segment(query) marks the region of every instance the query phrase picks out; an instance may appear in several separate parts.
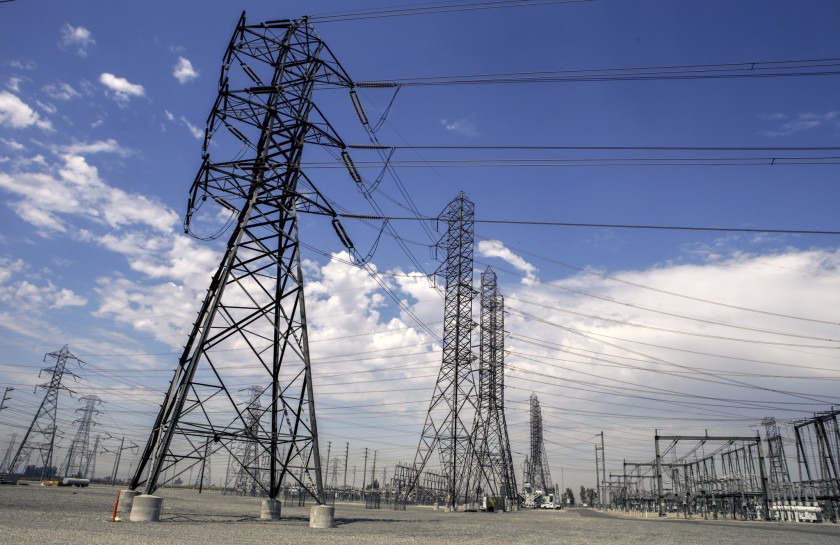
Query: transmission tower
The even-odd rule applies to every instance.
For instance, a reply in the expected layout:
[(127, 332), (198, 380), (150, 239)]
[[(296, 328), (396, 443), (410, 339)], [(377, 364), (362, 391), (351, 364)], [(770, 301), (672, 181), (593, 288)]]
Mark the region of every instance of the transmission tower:
[[(208, 438), (229, 450), (240, 439), (252, 440), (260, 457), (266, 456), (265, 477), (257, 481), (266, 497), (275, 500), (284, 482), (290, 481), (323, 504), (323, 497), (300, 254), (298, 212), (303, 211), (330, 216), (341, 242), (353, 253), (353, 248), (333, 209), (300, 168), (305, 144), (342, 149), (346, 147), (313, 102), (314, 91), (331, 86), (352, 87), (351, 80), (306, 19), (247, 24), (243, 13), (224, 56), (218, 96), (208, 119), (203, 148), (203, 163), (192, 186), (185, 226), (188, 231), (214, 214), (199, 209), (206, 204), (228, 212), (233, 226), (226, 251), (213, 277), (130, 486), (152, 493), (165, 471), (173, 477), (199, 462)], [(252, 429), (247, 403), (229, 392), (225, 382), (235, 383), (245, 370), (264, 379), (263, 415)]]
[(98, 424), (92, 418), (101, 412), (95, 407), (102, 402), (96, 395), (81, 397), (80, 402), (84, 402), (85, 406), (75, 410), (82, 413), (81, 417), (73, 422), (78, 425), (76, 434), (71, 444), (65, 459), (63, 476), (68, 477), (87, 478), (93, 452), (90, 448), (90, 429)]
[(479, 391), (478, 409), (476, 413), (474, 437), (474, 455), (472, 476), (469, 490), (477, 493), (473, 500), (478, 501), (479, 494), (505, 498), (511, 503), (516, 500), (517, 490), (504, 410), (504, 299), (498, 291), (495, 272), (488, 266), (481, 275), (481, 286), (480, 305), (481, 309), (480, 328)]
[(533, 393), (530, 397), (530, 440), (529, 463), (527, 467), (527, 480), (531, 485), (532, 489), (550, 493), (553, 489), (543, 436), (543, 428), (540, 405), (537, 394)]
[[(263, 412), (260, 398), (263, 393), (263, 387), (254, 385), (247, 389), (249, 396), (246, 411), (246, 424), (241, 437), (237, 444), (231, 460), (236, 475), (233, 489), (236, 496), (257, 496), (262, 487), (261, 479), (263, 468), (260, 463), (260, 452), (258, 445), (259, 420)], [(205, 453), (207, 448), (205, 444)]]
[(771, 484), (784, 485), (790, 484), (790, 477), (787, 464), (782, 437), (777, 425), (774, 417), (766, 417), (762, 421), (766, 431), (766, 438), (768, 445), (768, 461), (770, 472), (769, 476)]
[(441, 473), (445, 476), (447, 488), (447, 508), (456, 509), (459, 502), (466, 500), (469, 463), (472, 453), (471, 434), (478, 401), (477, 391), (473, 375), (475, 358), (471, 350), (471, 332), (475, 324), (472, 319), (472, 302), (475, 292), (472, 286), (474, 204), (462, 193), (449, 204), (439, 218), (447, 224), (446, 232), (438, 246), (445, 252), (445, 260), (439, 272), (445, 283), (442, 363), (415, 457), (410, 481), (404, 492), (404, 500), (418, 484), (419, 475), (427, 465), (433, 452), (437, 449), (440, 457)]
[(201, 467), (195, 482), (194, 487), (199, 489), (200, 493), (205, 486), (212, 486), (211, 459), (211, 449), (212, 441), (208, 440), (205, 444), (204, 452), (201, 463)]
[(11, 461), (15, 443), (17, 439), (18, 433), (12, 433), (9, 439), (9, 443), (3, 458), (2, 463), (0, 463), (0, 473), (4, 474), (8, 472), (9, 463)]
[(96, 460), (99, 449), (100, 439), (100, 435), (97, 435), (94, 440), (94, 446), (89, 452), (87, 463), (85, 470), (85, 475), (90, 476), (87, 478), (94, 479), (95, 475)]
[(70, 353), (67, 344), (61, 350), (45, 354), (44, 361), (51, 357), (57, 362), (51, 367), (42, 369), (41, 373), (47, 372), (51, 374), (50, 382), (35, 387), (45, 389), (46, 393), (40, 405), (30, 426), (24, 435), (20, 445), (8, 469), (8, 473), (15, 473), (20, 462), (30, 459), (32, 453), (36, 451), (40, 453), (40, 462), (43, 468), (41, 480), (50, 479), (52, 475), (53, 454), (57, 430), (56, 423), (58, 404), (58, 398), (60, 390), (69, 390), (61, 384), (65, 374), (78, 378), (71, 372), (66, 370), (66, 364), (68, 360), (76, 360), (80, 366), (84, 363)]

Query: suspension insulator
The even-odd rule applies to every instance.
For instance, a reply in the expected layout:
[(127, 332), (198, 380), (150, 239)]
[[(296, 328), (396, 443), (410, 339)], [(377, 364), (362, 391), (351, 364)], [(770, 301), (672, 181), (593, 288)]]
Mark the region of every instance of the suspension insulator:
[(342, 225), (337, 218), (333, 218), (332, 225), (334, 229), (342, 244), (350, 250), (354, 248), (352, 241), (349, 238), (347, 234)]
[(369, 125), (369, 121), (365, 113), (359, 98), (355, 90), (351, 90), (350, 93), (351, 101), (355, 110), (360, 121), (363, 125)]
[(358, 184), (362, 184), (362, 179), (349, 154), (344, 150), (341, 153), (342, 159), (352, 179)]

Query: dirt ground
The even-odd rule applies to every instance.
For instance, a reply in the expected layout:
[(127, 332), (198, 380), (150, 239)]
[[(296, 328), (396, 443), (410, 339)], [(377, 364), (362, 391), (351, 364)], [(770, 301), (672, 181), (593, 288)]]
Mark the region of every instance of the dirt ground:
[(313, 529), (308, 526), (310, 507), (283, 506), (280, 521), (263, 521), (259, 519), (261, 500), (180, 489), (165, 489), (158, 492), (164, 498), (162, 520), (157, 523), (111, 522), (111, 515), (117, 490), (103, 485), (86, 488), (32, 486), (0, 486), (0, 543), (17, 545), (32, 544), (47, 545), (86, 544), (95, 545), (170, 544), (200, 545), (217, 544), (382, 544), (539, 544), (589, 545), (602, 544), (756, 545), (781, 544), (837, 545), (840, 541), (840, 525), (767, 522), (719, 521), (621, 517), (589, 509), (532, 510), (504, 513), (443, 512), (427, 507), (410, 507), (405, 511), (365, 509), (362, 503), (336, 503), (336, 527), (331, 529)]

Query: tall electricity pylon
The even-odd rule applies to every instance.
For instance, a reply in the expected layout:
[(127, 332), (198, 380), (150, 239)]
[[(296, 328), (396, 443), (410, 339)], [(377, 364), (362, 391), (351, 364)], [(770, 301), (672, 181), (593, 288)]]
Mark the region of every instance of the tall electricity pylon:
[(9, 443), (3, 458), (2, 463), (0, 463), (0, 473), (4, 474), (8, 472), (8, 468), (10, 463), (12, 459), (12, 455), (17, 438), (18, 434), (16, 433), (12, 433), (9, 439)]
[(531, 485), (534, 490), (540, 490), (546, 493), (553, 492), (553, 487), (545, 447), (543, 435), (543, 427), (540, 404), (536, 394), (532, 393), (530, 397), (530, 453), (529, 458), (530, 462), (527, 469), (526, 479)]
[(211, 449), (212, 441), (208, 440), (205, 444), (204, 453), (201, 464), (201, 467), (195, 480), (194, 488), (198, 488), (200, 493), (204, 487), (212, 486), (211, 455)]
[(255, 385), (248, 388), (249, 396), (247, 411), (246, 426), (244, 430), (243, 437), (239, 442), (231, 460), (236, 476), (234, 484), (235, 495), (248, 496), (256, 496), (264, 486), (260, 484), (264, 467), (261, 467), (260, 451), (258, 444), (259, 421), (263, 411), (260, 398), (263, 393), (263, 387)]
[[(203, 163), (192, 186), (185, 226), (189, 230), (207, 219), (200, 207), (213, 204), (230, 214), (233, 231), (188, 339), (130, 486), (152, 494), (165, 470), (173, 478), (201, 461), (208, 438), (230, 452), (237, 442), (247, 438), (255, 443), (259, 456), (267, 458), (265, 476), (258, 483), (266, 497), (275, 500), (284, 482), (298, 486), (323, 504), (323, 497), (300, 252), (298, 213), (305, 210), (332, 217), (333, 226), (346, 248), (353, 250), (334, 210), (300, 168), (305, 144), (340, 148), (346, 158), (345, 145), (312, 101), (315, 91), (329, 86), (352, 87), (352, 81), (307, 20), (280, 20), (248, 25), (243, 12), (223, 59), (218, 96), (208, 119), (203, 148)], [(252, 434), (249, 430), (248, 400), (228, 390), (226, 384), (240, 381), (244, 372), (263, 377), (264, 412)]]
[(41, 479), (50, 479), (52, 475), (53, 454), (57, 430), (56, 423), (58, 404), (58, 398), (60, 390), (69, 390), (61, 384), (65, 373), (77, 379), (75, 374), (66, 370), (66, 364), (68, 360), (76, 360), (80, 366), (83, 362), (70, 353), (67, 344), (59, 351), (45, 354), (44, 361), (49, 357), (56, 360), (55, 365), (40, 371), (51, 373), (50, 382), (36, 387), (45, 389), (46, 393), (40, 405), (30, 426), (25, 434), (17, 451), (8, 469), (8, 473), (15, 473), (20, 462), (30, 459), (31, 454), (36, 450), (40, 455), (40, 462), (43, 468)]
[(401, 500), (405, 500), (418, 483), (420, 476), (435, 451), (439, 452), (441, 472), (445, 477), (448, 509), (456, 509), (458, 504), (466, 500), (471, 458), (473, 450), (471, 434), (478, 403), (478, 394), (474, 377), (474, 355), (471, 349), (471, 333), (475, 324), (472, 318), (472, 300), (476, 294), (472, 286), (474, 204), (462, 193), (449, 204), (439, 218), (446, 223), (447, 229), (438, 247), (445, 251), (445, 260), (439, 272), (445, 283), (443, 344), (442, 349), (442, 363), (414, 460), (410, 481)]
[(82, 412), (82, 417), (73, 422), (78, 425), (77, 432), (69, 448), (65, 461), (63, 476), (68, 477), (78, 477), (83, 478), (88, 477), (88, 472), (93, 453), (90, 448), (90, 429), (98, 424), (92, 419), (100, 412), (95, 406), (102, 402), (95, 394), (80, 398), (79, 402), (85, 402), (85, 406), (76, 410)]
[(495, 272), (489, 266), (481, 274), (480, 313), (479, 399), (474, 426), (474, 451), (469, 487), (470, 501), (479, 501), (481, 495), (505, 498), (510, 504), (516, 500), (517, 491), (504, 410), (504, 299), (498, 290)]

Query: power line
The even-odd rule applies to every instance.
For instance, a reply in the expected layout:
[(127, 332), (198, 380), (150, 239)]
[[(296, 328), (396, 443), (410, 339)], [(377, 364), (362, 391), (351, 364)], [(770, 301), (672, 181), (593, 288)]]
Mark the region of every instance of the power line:
[(494, 1), (445, 3), (435, 4), (420, 4), (410, 5), (398, 8), (375, 8), (344, 12), (336, 12), (310, 16), (308, 20), (321, 24), (326, 23), (343, 22), (367, 19), (378, 19), (398, 17), (476, 11), (494, 9), (516, 8), (583, 3), (594, 1), (592, 0), (496, 0)]
[[(756, 233), (815, 235), (840, 235), (840, 231), (792, 229), (754, 228), (715, 227), (699, 226), (679, 226), (632, 224), (584, 223), (525, 220), (475, 219), (474, 223), (488, 224), (534, 226), (598, 228), (649, 230), (696, 231), (719, 232)], [(385, 221), (434, 221), (438, 218), (428, 217), (408, 217), (380, 216), (364, 214), (338, 213), (339, 217), (351, 219), (359, 219)]]
[[(807, 165), (840, 165), (840, 156), (819, 156), (817, 157), (716, 157), (694, 158), (656, 158), (652, 157), (638, 158), (580, 158), (504, 159), (474, 159), (390, 160), (387, 168), (518, 168), (608, 167), (671, 166), (784, 166)], [(342, 165), (325, 162), (312, 162), (301, 165), (309, 169), (343, 169)], [(355, 161), (355, 166), (361, 168), (382, 168), (385, 163), (374, 161)]]
[(361, 144), (349, 144), (347, 148), (363, 150), (367, 149), (424, 150), (487, 150), (496, 151), (500, 150), (535, 151), (649, 151), (726, 151), (734, 152), (763, 151), (840, 151), (840, 146), (807, 146), (799, 147), (791, 146), (781, 147), (717, 146), (577, 146), (555, 145), (412, 145), (380, 146)]
[(654, 66), (640, 67), (618, 67), (598, 69), (571, 69), (567, 70), (469, 74), (399, 78), (386, 81), (368, 81), (354, 82), (356, 86), (376, 88), (387, 87), (415, 87), (506, 84), (561, 83), (617, 81), (643, 81), (762, 78), (832, 76), (840, 75), (840, 58), (809, 59), (710, 64)]

